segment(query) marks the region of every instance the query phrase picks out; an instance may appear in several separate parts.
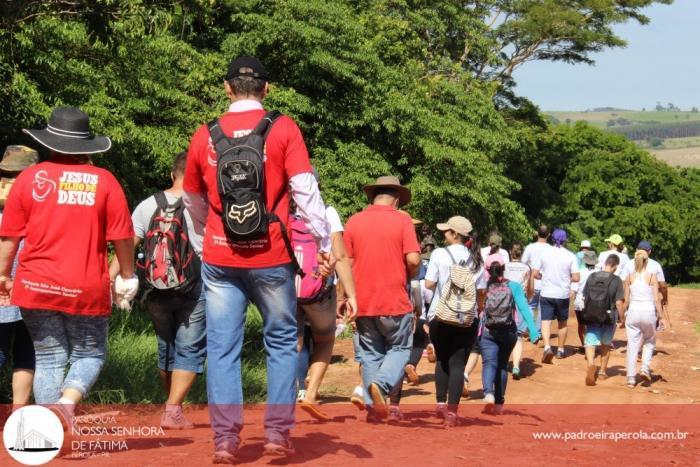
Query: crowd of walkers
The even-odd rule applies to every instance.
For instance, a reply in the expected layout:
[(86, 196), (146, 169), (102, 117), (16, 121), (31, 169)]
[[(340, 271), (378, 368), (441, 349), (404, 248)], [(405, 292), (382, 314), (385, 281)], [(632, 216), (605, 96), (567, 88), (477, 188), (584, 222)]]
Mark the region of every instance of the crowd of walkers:
[[(331, 359), (335, 337), (344, 329), (351, 329), (361, 379), (350, 399), (367, 414), (367, 422), (399, 421), (402, 386), (419, 382), (417, 367), (424, 353), (435, 366), (436, 413), (448, 428), (457, 424), (459, 401), (467, 391), (470, 375), (481, 356), (485, 412), (502, 413), (509, 375), (520, 380), (524, 341), (544, 341), (542, 363), (565, 358), (569, 312), (576, 311), (581, 349), (588, 362), (585, 385), (605, 377), (616, 325), (627, 328), (627, 384), (650, 379), (656, 332), (662, 324), (668, 291), (660, 264), (650, 258), (651, 244), (642, 240), (630, 260), (619, 234), (606, 239), (609, 250), (596, 255), (587, 239), (576, 254), (567, 249), (567, 231), (540, 226), (533, 244), (514, 243), (506, 252), (501, 235), (493, 231), (482, 246), (469, 219), (458, 213), (434, 227), (445, 239), (432, 237), (432, 228), (399, 209), (411, 201), (411, 191), (394, 176), (383, 176), (363, 188), (369, 205), (342, 223), (336, 209), (325, 204), (300, 129), (291, 118), (263, 108), (269, 89), (267, 69), (256, 58), (244, 56), (231, 61), (222, 86), (231, 103), (226, 113), (197, 129), (187, 150), (173, 158), (170, 187), (143, 200), (131, 214), (120, 184), (110, 172), (92, 164), (91, 156), (110, 150), (110, 139), (92, 134), (88, 115), (74, 107), (55, 108), (45, 129), (24, 131), (49, 153), (42, 163), (36, 151), (22, 146), (9, 146), (2, 160), (0, 250), (0, 364), (13, 355), (13, 404), (30, 403), (51, 404), (69, 425), (77, 403), (84, 399), (98, 378), (106, 358), (109, 317), (113, 306), (129, 308), (138, 297), (153, 324), (158, 344), (158, 364), (166, 401), (160, 425), (169, 429), (192, 428), (181, 407), (197, 376), (206, 371), (208, 405), (214, 438), (214, 463), (234, 463), (241, 440), (243, 401), (241, 359), (247, 313), (254, 304), (262, 317), (267, 370), (266, 454), (286, 456), (295, 451), (290, 439), (297, 406), (321, 422), (330, 420), (319, 403), (320, 386)], [(637, 374), (637, 354), (642, 351), (642, 366)], [(115, 253), (108, 266), (108, 243)], [(556, 348), (550, 337), (556, 329)]]

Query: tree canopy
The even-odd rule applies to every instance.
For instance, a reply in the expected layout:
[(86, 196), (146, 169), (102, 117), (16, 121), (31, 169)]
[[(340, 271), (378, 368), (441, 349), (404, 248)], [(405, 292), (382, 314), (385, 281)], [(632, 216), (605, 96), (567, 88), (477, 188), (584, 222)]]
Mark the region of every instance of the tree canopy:
[(112, 137), (114, 149), (94, 161), (115, 171), (133, 204), (165, 184), (173, 155), (184, 149), (196, 127), (221, 113), (227, 107), (222, 85), (227, 62), (239, 53), (259, 56), (272, 75), (272, 91), (265, 105), (283, 111), (298, 121), (321, 177), (324, 197), (346, 217), (366, 205), (360, 187), (382, 174), (396, 174), (413, 189), (410, 213), (431, 224), (457, 213), (470, 217), (480, 235), (498, 228), (507, 240), (527, 240), (537, 222), (550, 222), (570, 228), (575, 240), (588, 236), (598, 243), (613, 230), (632, 241), (647, 237), (655, 246), (655, 254), (671, 268), (677, 281), (700, 277), (697, 259), (700, 236), (700, 176), (695, 170), (680, 171), (661, 164), (623, 138), (580, 124), (559, 127), (549, 123), (533, 104), (513, 93), (511, 72), (531, 60), (591, 61), (591, 53), (625, 45), (612, 26), (631, 20), (646, 24), (643, 7), (671, 0), (486, 0), (482, 1), (368, 0), (179, 0), (65, 0), (33, 1), (9, 0), (0, 6), (0, 77), (6, 85), (0, 88), (0, 143), (30, 143), (19, 130), (44, 124), (51, 108), (62, 104), (78, 105), (91, 116), (95, 131)]

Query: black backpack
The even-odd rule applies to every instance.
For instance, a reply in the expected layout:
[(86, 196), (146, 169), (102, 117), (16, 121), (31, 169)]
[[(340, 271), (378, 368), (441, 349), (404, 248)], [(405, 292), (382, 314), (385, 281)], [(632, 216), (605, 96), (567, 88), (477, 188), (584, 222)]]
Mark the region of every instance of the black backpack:
[(506, 330), (514, 327), (515, 323), (514, 319), (515, 303), (512, 291), (507, 281), (493, 283), (488, 286), (484, 310), (484, 325), (490, 330), (496, 331), (499, 330)]
[(586, 292), (584, 296), (584, 307), (581, 314), (584, 324), (595, 324), (599, 325), (612, 323), (612, 314), (611, 310), (612, 300), (609, 293), (609, 288), (613, 280), (615, 280), (615, 275), (609, 273), (597, 272), (590, 275), (586, 283)]
[(198, 281), (201, 275), (201, 260), (192, 247), (188, 235), (188, 228), (185, 216), (185, 208), (181, 197), (172, 206), (168, 203), (165, 193), (161, 191), (154, 195), (157, 207), (152, 217), (143, 242), (143, 253), (137, 262), (137, 266), (143, 271), (142, 275), (147, 289), (155, 289), (161, 291), (169, 291), (182, 294), (188, 293)]
[(287, 190), (283, 186), (270, 212), (267, 212), (265, 190), (265, 176), (264, 151), (266, 139), (274, 123), (282, 115), (276, 111), (266, 112), (262, 119), (250, 134), (235, 138), (230, 138), (225, 135), (217, 119), (208, 124), (211, 140), (217, 156), (217, 188), (222, 204), (221, 216), (227, 237), (233, 242), (259, 239), (268, 234), (270, 223), (279, 222), (287, 251), (297, 272), (303, 277), (288, 236), (285, 225), (274, 212)]

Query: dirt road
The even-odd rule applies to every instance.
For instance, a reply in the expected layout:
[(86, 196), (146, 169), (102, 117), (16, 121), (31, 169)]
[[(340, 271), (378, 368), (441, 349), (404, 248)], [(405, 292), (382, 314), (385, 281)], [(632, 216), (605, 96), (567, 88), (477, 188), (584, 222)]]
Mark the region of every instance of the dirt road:
[[(396, 425), (366, 423), (364, 415), (347, 402), (347, 396), (358, 380), (350, 340), (339, 341), (333, 364), (323, 387), (324, 409), (334, 420), (326, 423), (316, 422), (297, 408), (297, 425), (292, 434), (297, 453), (285, 459), (262, 456), (264, 405), (246, 406), (239, 463), (245, 465), (383, 466), (542, 465), (598, 466), (602, 463), (638, 465), (698, 465), (700, 459), (700, 371), (692, 369), (700, 366), (700, 335), (695, 330), (700, 291), (673, 289), (670, 295), (670, 309), (674, 329), (660, 334), (652, 369), (657, 377), (649, 387), (626, 388), (624, 373), (624, 330), (616, 333), (617, 349), (611, 357), (610, 378), (593, 387), (584, 386), (584, 358), (569, 349), (570, 356), (551, 365), (540, 365), (541, 349), (528, 344), (525, 349), (524, 379), (508, 383), (506, 411), (501, 416), (482, 414), (479, 367), (473, 375), (471, 396), (460, 408), (460, 423), (455, 427), (446, 430), (434, 413), (433, 383), (428, 361), (421, 362), (422, 384), (407, 388), (402, 405), (406, 420)], [(92, 422), (97, 429), (94, 434), (75, 436), (62, 443), (70, 452), (66, 456), (53, 460), (49, 465), (171, 466), (209, 465), (214, 447), (206, 407), (186, 407), (186, 414), (196, 424), (194, 429), (158, 434), (159, 406), (120, 406), (107, 408), (89, 407), (92, 411), (119, 410), (114, 420)], [(20, 465), (11, 459), (5, 450), (0, 450), (0, 465)], [(570, 322), (571, 343), (576, 345), (575, 327)]]

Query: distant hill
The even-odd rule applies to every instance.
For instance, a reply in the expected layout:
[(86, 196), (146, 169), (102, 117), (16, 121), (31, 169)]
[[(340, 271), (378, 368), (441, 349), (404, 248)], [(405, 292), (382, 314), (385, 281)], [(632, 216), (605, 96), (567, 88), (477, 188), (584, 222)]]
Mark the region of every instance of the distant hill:
[(585, 121), (595, 126), (603, 128), (612, 128), (624, 126), (629, 126), (641, 124), (648, 125), (652, 125), (668, 123), (678, 123), (696, 121), (700, 121), (700, 112), (686, 111), (643, 111), (611, 109), (602, 111), (598, 108), (593, 111), (545, 111), (544, 113), (553, 118), (554, 123), (563, 123), (579, 121)]

